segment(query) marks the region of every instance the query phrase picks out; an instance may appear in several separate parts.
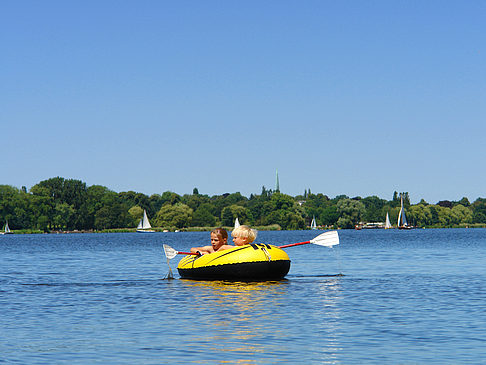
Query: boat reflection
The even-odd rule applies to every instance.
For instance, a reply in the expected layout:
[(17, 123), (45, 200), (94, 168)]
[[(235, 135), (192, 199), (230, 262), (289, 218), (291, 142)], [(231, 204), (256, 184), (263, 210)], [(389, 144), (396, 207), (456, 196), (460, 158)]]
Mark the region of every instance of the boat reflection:
[[(341, 350), (339, 343), (339, 322), (340, 280), (336, 278), (323, 278), (318, 280), (312, 279), (312, 283), (305, 280), (287, 280), (272, 282), (261, 282), (249, 283), (237, 282), (180, 280), (181, 285), (195, 296), (190, 312), (205, 314), (195, 319), (193, 335), (191, 341), (195, 346), (203, 344), (208, 349), (217, 353), (224, 353), (229, 363), (252, 363), (275, 359), (275, 354), (282, 354), (283, 360), (300, 362), (303, 349), (308, 348), (322, 363), (335, 362), (338, 354)], [(314, 308), (311, 318), (300, 316), (310, 311), (300, 308), (308, 306)], [(302, 296), (296, 298), (295, 291), (303, 291)], [(310, 342), (309, 338), (319, 336)]]

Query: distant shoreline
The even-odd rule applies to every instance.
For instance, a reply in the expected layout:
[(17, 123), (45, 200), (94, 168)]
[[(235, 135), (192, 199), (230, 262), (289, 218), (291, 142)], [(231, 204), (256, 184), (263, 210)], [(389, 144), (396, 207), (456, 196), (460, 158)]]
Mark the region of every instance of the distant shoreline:
[[(60, 234), (85, 234), (116, 233), (136, 233), (136, 228), (126, 228), (124, 229), (89, 230), (58, 231), (47, 232), (34, 230), (20, 230), (12, 231), (12, 234), (20, 235), (23, 234), (47, 234), (51, 235)], [(176, 229), (168, 230), (170, 229), (151, 228), (157, 233), (168, 233), (191, 232), (209, 232), (218, 227), (191, 227), (189, 228)], [(443, 227), (418, 227), (411, 230), (436, 229), (469, 229), (486, 228), (486, 224), (472, 224), (465, 226)], [(280, 226), (277, 230), (274, 226), (269, 226), (267, 227), (253, 227), (258, 231), (281, 231)], [(316, 230), (317, 232), (327, 230), (345, 230), (343, 231), (356, 230), (351, 228), (347, 229), (328, 227), (330, 228), (320, 228)], [(234, 227), (221, 227), (230, 232)], [(294, 231), (315, 231), (311, 229), (304, 229), (302, 230), (291, 230)], [(383, 229), (362, 229), (363, 231), (376, 230), (385, 230)], [(396, 228), (392, 228), (391, 231), (396, 230)]]
[(315, 194), (305, 188), (303, 195), (291, 196), (280, 192), (278, 185), (274, 191), (263, 186), (260, 194), (252, 194), (248, 198), (237, 192), (210, 196), (199, 193), (198, 189), (194, 188), (192, 194), (179, 195), (170, 191), (149, 196), (133, 191), (115, 192), (101, 185), (89, 186), (81, 180), (63, 178), (58, 176), (39, 182), (28, 191), (24, 186), (20, 189), (7, 185), (0, 185), (0, 223), (16, 233), (33, 233), (50, 232), (54, 233), (125, 232), (134, 232), (142, 220), (146, 228), (145, 220), (149, 220), (155, 231), (208, 231), (212, 227), (222, 225), (228, 227), (233, 226), (236, 219), (259, 230), (304, 230), (315, 224), (318, 228), (351, 229), (367, 224), (380, 225), (388, 215), (388, 221), (396, 224), (399, 218), (406, 218), (405, 222), (415, 227), (436, 228), (486, 226), (486, 198), (478, 198), (472, 203), (465, 197), (458, 201), (443, 200), (431, 205), (422, 199), (417, 205), (410, 204), (409, 193), (393, 191), (392, 200), (382, 199), (376, 196), (352, 197), (341, 195), (331, 198), (322, 193)]
[[(89, 233), (136, 233), (138, 229), (134, 228), (113, 228), (115, 229), (93, 230), (73, 230), (65, 231), (59, 230), (46, 232), (39, 230), (12, 230), (12, 234), (73, 234), (80, 233), (84, 234)], [(196, 227), (182, 228), (178, 229), (173, 227), (168, 228), (152, 227), (151, 229), (156, 232), (160, 233), (177, 232), (209, 232), (218, 227)], [(278, 225), (271, 225), (269, 226), (260, 226), (252, 227), (259, 231), (278, 231), (283, 229)], [(227, 231), (231, 231), (234, 227), (223, 226), (222, 228), (226, 229)]]

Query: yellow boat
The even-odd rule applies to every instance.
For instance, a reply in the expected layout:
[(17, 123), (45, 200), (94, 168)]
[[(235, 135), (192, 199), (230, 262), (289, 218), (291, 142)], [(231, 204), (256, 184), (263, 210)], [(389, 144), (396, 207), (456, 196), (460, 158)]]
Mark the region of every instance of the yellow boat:
[(188, 255), (181, 259), (177, 267), (179, 273), (182, 278), (186, 278), (200, 280), (230, 280), (253, 281), (280, 280), (284, 278), (289, 271), (291, 262), (286, 252), (276, 246), (260, 243), (239, 246), (226, 250), (200, 256)]

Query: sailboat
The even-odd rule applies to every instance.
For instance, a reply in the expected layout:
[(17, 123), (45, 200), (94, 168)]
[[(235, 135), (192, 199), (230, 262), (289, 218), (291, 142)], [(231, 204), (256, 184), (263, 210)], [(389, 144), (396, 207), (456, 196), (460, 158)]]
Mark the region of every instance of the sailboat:
[(240, 225), (238, 218), (236, 217), (234, 225), (234, 228), (238, 228)]
[(137, 227), (137, 232), (142, 233), (154, 232), (156, 231), (150, 229), (152, 228), (146, 213), (146, 210), (144, 210), (144, 212), (143, 216), (140, 221)]
[(311, 229), (313, 229), (313, 230), (317, 229), (317, 225), (316, 223), (315, 216), (313, 216), (313, 218), (311, 222)]
[(399, 229), (411, 229), (412, 227), (408, 225), (406, 217), (405, 210), (403, 206), (403, 197), (401, 197), (401, 206), (398, 218), (397, 227)]
[(392, 228), (392, 225), (391, 225), (388, 212), (387, 212), (386, 216), (385, 227), (383, 228), (388, 229)]
[(7, 220), (4, 228), (4, 231), (2, 232), (0, 232), (0, 234), (4, 235), (5, 234), (13, 234), (13, 231), (12, 233), (8, 225), (8, 221)]

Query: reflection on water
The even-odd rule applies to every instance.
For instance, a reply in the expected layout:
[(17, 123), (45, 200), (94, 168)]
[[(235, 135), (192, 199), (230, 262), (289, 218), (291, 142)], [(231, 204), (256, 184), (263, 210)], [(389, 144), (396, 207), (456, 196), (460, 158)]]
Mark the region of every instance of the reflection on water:
[(182, 280), (184, 286), (191, 287), (192, 291), (196, 290), (200, 294), (207, 313), (204, 318), (199, 318), (207, 326), (206, 339), (196, 335), (193, 339), (197, 342), (209, 340), (215, 346), (211, 349), (215, 351), (234, 353), (229, 358), (234, 360), (234, 354), (262, 354), (279, 350), (273, 347), (268, 348), (270, 337), (286, 338), (286, 328), (275, 329), (273, 322), (281, 321), (282, 314), (278, 313), (278, 308), (282, 306), (288, 284), (286, 281), (276, 282), (250, 283), (215, 281), (196, 281)]
[(322, 334), (322, 342), (323, 350), (320, 355), (320, 362), (325, 363), (336, 363), (338, 354), (343, 351), (342, 345), (340, 343), (339, 339), (342, 335), (341, 324), (341, 313), (339, 304), (342, 299), (340, 287), (340, 283), (338, 278), (334, 278), (327, 281), (320, 282), (316, 287), (316, 290), (319, 295), (321, 310), (321, 317), (320, 326)]
[[(302, 355), (302, 348), (312, 349), (314, 359), (318, 357), (321, 363), (334, 363), (340, 348), (338, 344), (339, 324), (339, 309), (340, 291), (338, 278), (323, 279), (314, 289), (310, 296), (307, 280), (288, 280), (273, 282), (247, 283), (239, 282), (179, 280), (182, 287), (195, 296), (188, 309), (198, 315), (191, 340), (191, 346), (209, 345), (209, 351), (226, 353), (228, 357), (226, 362), (235, 363), (251, 363), (273, 358), (277, 355), (281, 358), (299, 362), (306, 357)], [(300, 317), (299, 307), (308, 306), (312, 308), (312, 317)], [(302, 296), (297, 301), (294, 295), (296, 290), (303, 290)], [(296, 331), (304, 323), (313, 330)], [(315, 336), (315, 341), (309, 343), (309, 339)]]

